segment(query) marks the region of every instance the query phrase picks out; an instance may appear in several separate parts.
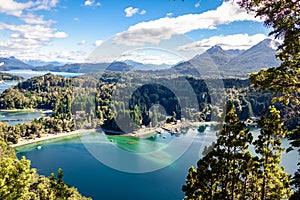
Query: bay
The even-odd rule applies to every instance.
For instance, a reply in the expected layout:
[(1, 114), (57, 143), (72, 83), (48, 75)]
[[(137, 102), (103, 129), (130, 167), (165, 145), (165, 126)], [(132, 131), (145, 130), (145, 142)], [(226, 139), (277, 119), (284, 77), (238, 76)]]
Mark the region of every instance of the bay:
[[(68, 184), (77, 187), (82, 194), (96, 199), (140, 199), (149, 200), (155, 199), (159, 200), (166, 199), (183, 199), (184, 193), (180, 190), (185, 181), (189, 167), (196, 164), (202, 154), (204, 147), (209, 145), (216, 139), (215, 132), (212, 127), (207, 129), (204, 133), (200, 133), (195, 129), (190, 128), (178, 137), (173, 136), (168, 133), (151, 138), (143, 138), (135, 140), (118, 136), (107, 136), (102, 133), (92, 133), (74, 137), (50, 141), (24, 147), (17, 149), (17, 156), (20, 158), (24, 156), (31, 160), (32, 166), (38, 169), (38, 173), (49, 176), (52, 172), (56, 172), (58, 168), (62, 168), (64, 173), (64, 181)], [(283, 155), (282, 164), (288, 173), (294, 173), (297, 167), (298, 156), (296, 151)], [(288, 146), (288, 141), (283, 141), (284, 146)], [(181, 148), (182, 152), (176, 150)], [(257, 133), (258, 130), (251, 130)]]

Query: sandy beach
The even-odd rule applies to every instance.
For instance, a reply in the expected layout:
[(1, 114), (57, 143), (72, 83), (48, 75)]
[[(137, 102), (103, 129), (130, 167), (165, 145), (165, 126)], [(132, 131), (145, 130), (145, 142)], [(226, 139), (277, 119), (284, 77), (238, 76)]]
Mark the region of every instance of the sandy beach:
[[(54, 134), (45, 134), (41, 136), (43, 137), (32, 139), (28, 139), (20, 138), (17, 144), (13, 144), (9, 146), (15, 148), (19, 147), (44, 141), (52, 140), (54, 139), (67, 137), (75, 135), (88, 133), (92, 132), (96, 132), (96, 129), (81, 129), (74, 131), (70, 132), (66, 132)], [(165, 125), (161, 127), (149, 128), (148, 127), (139, 129), (134, 133), (123, 134), (119, 135), (124, 137), (128, 136), (135, 137), (147, 137), (152, 135), (155, 134), (157, 129), (161, 129), (162, 128), (166, 130), (168, 129), (183, 128), (208, 124), (213, 124), (217, 122), (182, 122), (175, 125), (169, 125), (167, 126)], [(120, 132), (115, 132), (118, 133)]]
[(17, 144), (14, 144), (10, 145), (11, 147), (16, 148), (22, 146), (29, 145), (27, 144), (32, 144), (44, 141), (52, 140), (54, 139), (67, 137), (76, 135), (88, 133), (94, 132), (97, 130), (95, 129), (80, 129), (75, 131), (69, 132), (67, 132), (55, 134), (45, 134), (41, 136), (43, 137), (32, 139), (28, 139), (20, 138)]

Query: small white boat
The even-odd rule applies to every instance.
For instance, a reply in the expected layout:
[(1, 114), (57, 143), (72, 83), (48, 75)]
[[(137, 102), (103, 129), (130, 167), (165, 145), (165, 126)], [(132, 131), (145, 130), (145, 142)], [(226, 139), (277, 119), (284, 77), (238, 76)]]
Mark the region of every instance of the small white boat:
[(38, 148), (39, 150), (43, 147), (41, 146), (37, 146), (37, 150)]

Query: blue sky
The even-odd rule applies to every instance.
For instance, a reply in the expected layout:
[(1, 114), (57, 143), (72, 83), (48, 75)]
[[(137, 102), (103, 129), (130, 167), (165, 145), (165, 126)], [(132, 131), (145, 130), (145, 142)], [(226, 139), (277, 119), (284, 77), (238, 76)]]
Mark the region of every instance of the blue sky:
[[(23, 60), (35, 59), (37, 60), (67, 62), (96, 62), (104, 61), (108, 62), (126, 57), (126, 59), (133, 57), (138, 61), (160, 63), (162, 59), (167, 63), (177, 62), (181, 59), (174, 59), (173, 54), (183, 59), (191, 57), (214, 45), (220, 45), (225, 49), (246, 49), (266, 38), (269, 31), (263, 25), (260, 19), (254, 18), (253, 14), (248, 14), (237, 6), (234, 1), (212, 0), (187, 0), (183, 1), (163, 0), (134, 0), (128, 1), (122, 0), (6, 0), (0, 0), (0, 57), (14, 56)], [(154, 53), (149, 57), (150, 52)]]

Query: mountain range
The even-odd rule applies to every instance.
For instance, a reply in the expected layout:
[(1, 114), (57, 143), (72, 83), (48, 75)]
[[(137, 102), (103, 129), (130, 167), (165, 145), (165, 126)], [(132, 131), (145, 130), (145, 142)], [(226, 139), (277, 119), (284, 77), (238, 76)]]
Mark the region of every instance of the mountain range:
[(0, 70), (4, 71), (13, 70), (26, 70), (62, 72), (83, 73), (101, 72), (106, 70), (111, 71), (119, 71), (124, 72), (135, 71), (139, 73), (149, 73), (161, 75), (173, 74), (174, 73), (188, 75), (213, 76), (232, 77), (244, 77), (249, 73), (258, 71), (262, 68), (276, 67), (280, 65), (280, 61), (275, 58), (277, 45), (279, 44), (270, 39), (266, 39), (247, 50), (225, 50), (218, 46), (214, 46), (207, 50), (203, 53), (195, 56), (191, 59), (187, 61), (181, 62), (173, 66), (165, 64), (160, 65), (150, 64), (145, 64), (130, 60), (118, 61), (111, 63), (79, 63), (59, 65), (57, 62), (48, 63), (47, 65), (39, 66), (33, 66), (28, 64), (30, 63), (35, 64), (43, 62), (37, 61), (31, 61), (26, 63), (13, 57), (7, 58), (0, 58)]
[(261, 42), (247, 50), (242, 51), (238, 50), (234, 51), (230, 50), (223, 50), (220, 46), (216, 46), (212, 47), (202, 54), (197, 55), (190, 60), (179, 64), (172, 67), (175, 71), (181, 74), (190, 74), (206, 76), (210, 76), (237, 77), (243, 77), (252, 72), (258, 71), (262, 68), (278, 67), (280, 65), (280, 61), (276, 59), (276, 46), (278, 46), (278, 43), (274, 43), (274, 40), (266, 39)]

